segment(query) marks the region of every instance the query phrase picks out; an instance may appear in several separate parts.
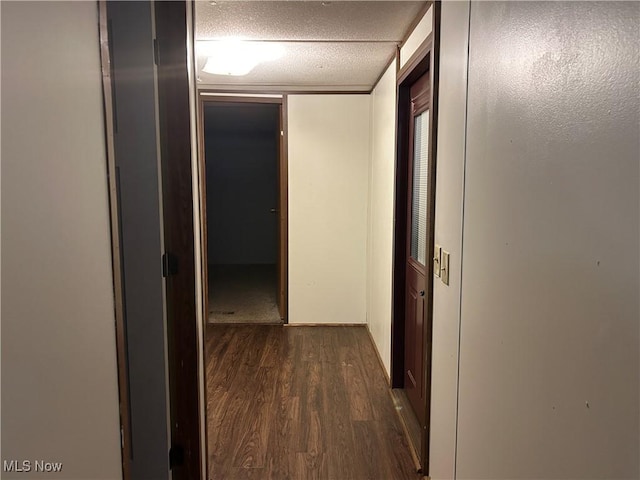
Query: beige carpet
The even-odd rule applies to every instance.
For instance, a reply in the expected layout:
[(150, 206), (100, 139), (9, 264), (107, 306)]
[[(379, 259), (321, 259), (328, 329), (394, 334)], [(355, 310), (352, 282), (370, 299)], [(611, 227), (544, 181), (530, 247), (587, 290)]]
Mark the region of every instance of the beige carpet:
[(209, 265), (209, 313), (208, 322), (217, 324), (226, 323), (240, 323), (265, 324), (282, 323), (277, 307), (276, 300), (277, 279), (275, 265)]

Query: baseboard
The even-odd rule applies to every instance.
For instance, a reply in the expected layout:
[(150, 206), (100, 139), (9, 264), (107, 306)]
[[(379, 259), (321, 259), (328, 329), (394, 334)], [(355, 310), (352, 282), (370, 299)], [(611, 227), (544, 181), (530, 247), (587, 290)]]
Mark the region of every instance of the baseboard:
[[(396, 409), (396, 413), (399, 419), (406, 439), (409, 445), (409, 450), (417, 472), (421, 472), (421, 467), (420, 462), (416, 448), (410, 434), (406, 421), (401, 412), (397, 407)], [(397, 405), (397, 401), (392, 390), (390, 377), (386, 370), (381, 356), (371, 332), (368, 323), (367, 326), (367, 332), (370, 338), (381, 368), (387, 381), (389, 395), (394, 405)], [(423, 478), (428, 480), (429, 476), (424, 476)]]
[(390, 377), (386, 369), (375, 341), (370, 330), (369, 325), (370, 324), (366, 324), (367, 328), (367, 332), (371, 341), (372, 344), (382, 370), (385, 376), (388, 385), (390, 389), (391, 387), (391, 382)]
[(260, 322), (262, 323), (254, 322), (207, 322), (206, 325), (209, 326), (232, 326), (230, 325), (237, 326), (282, 326), (284, 325), (282, 321), (279, 322), (276, 321), (272, 322)]
[(290, 327), (365, 327), (368, 325), (364, 323), (292, 323), (288, 323), (283, 326)]
[[(411, 435), (409, 425), (406, 423), (410, 420), (404, 416), (408, 415), (412, 416), (412, 420), (414, 420), (412, 411), (404, 392), (394, 391), (394, 389), (389, 389), (389, 393), (393, 402), (396, 407), (396, 413), (399, 419), (409, 446), (410, 453), (417, 471), (421, 472), (421, 465), (419, 456), (421, 438), (415, 438)], [(414, 431), (417, 426), (414, 422)], [(408, 413), (403, 414), (403, 410)]]

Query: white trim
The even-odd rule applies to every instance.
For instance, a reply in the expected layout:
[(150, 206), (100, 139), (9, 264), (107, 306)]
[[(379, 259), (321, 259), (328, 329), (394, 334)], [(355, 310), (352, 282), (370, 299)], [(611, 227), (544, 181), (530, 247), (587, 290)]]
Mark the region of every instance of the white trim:
[(196, 317), (198, 372), (201, 461), (201, 479), (207, 479), (206, 409), (206, 388), (204, 364), (204, 352), (203, 283), (201, 231), (202, 227), (201, 223), (200, 180), (198, 160), (197, 121), (197, 95), (194, 46), (194, 15), (193, 2), (186, 1), (186, 24), (187, 32), (186, 45), (187, 53), (187, 69), (189, 90), (191, 152), (192, 188), (194, 239), (194, 257)]

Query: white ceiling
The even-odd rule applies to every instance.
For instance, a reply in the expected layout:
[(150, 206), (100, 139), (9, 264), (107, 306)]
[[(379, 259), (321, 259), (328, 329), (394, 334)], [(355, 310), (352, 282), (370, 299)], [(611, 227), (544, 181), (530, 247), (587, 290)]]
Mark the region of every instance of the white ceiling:
[[(256, 89), (265, 90), (342, 90), (355, 91), (370, 90), (394, 54), (397, 46), (405, 37), (414, 20), (426, 2), (417, 1), (273, 1), (218, 0), (214, 2), (197, 0), (195, 11), (198, 84), (201, 88), (222, 88), (226, 90)], [(281, 59), (260, 64), (248, 75), (241, 77), (211, 75), (201, 71), (206, 59), (198, 48), (198, 41), (215, 40), (234, 37), (246, 40), (275, 42), (284, 48), (285, 54)]]

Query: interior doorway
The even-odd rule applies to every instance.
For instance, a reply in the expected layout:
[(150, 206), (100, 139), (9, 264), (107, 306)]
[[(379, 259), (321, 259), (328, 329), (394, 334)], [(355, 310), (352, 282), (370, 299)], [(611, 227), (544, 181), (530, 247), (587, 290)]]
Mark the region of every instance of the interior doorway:
[(422, 473), (429, 475), (429, 457), (431, 402), (431, 363), (432, 351), (434, 262), (436, 162), (439, 36), (439, 5), (434, 12), (434, 27), (432, 32), (397, 74), (397, 137), (394, 245), (391, 374), (393, 393)]
[(286, 321), (286, 282), (287, 234), (285, 130), (283, 110), (284, 97), (241, 97), (201, 93), (201, 170), (203, 217), (203, 263), (207, 324), (281, 324)]
[(425, 395), (424, 380), (424, 331), (426, 326), (424, 322), (426, 286), (427, 264), (427, 237), (429, 229), (427, 211), (429, 190), (428, 185), (428, 173), (429, 115), (430, 103), (429, 72), (427, 71), (409, 87), (408, 111), (409, 115), (407, 148), (409, 153), (407, 184), (407, 222), (406, 237), (407, 249), (405, 270), (406, 274), (406, 283), (405, 296), (406, 302), (405, 319), (404, 366), (404, 390), (411, 406), (420, 424), (425, 422), (424, 400)]

